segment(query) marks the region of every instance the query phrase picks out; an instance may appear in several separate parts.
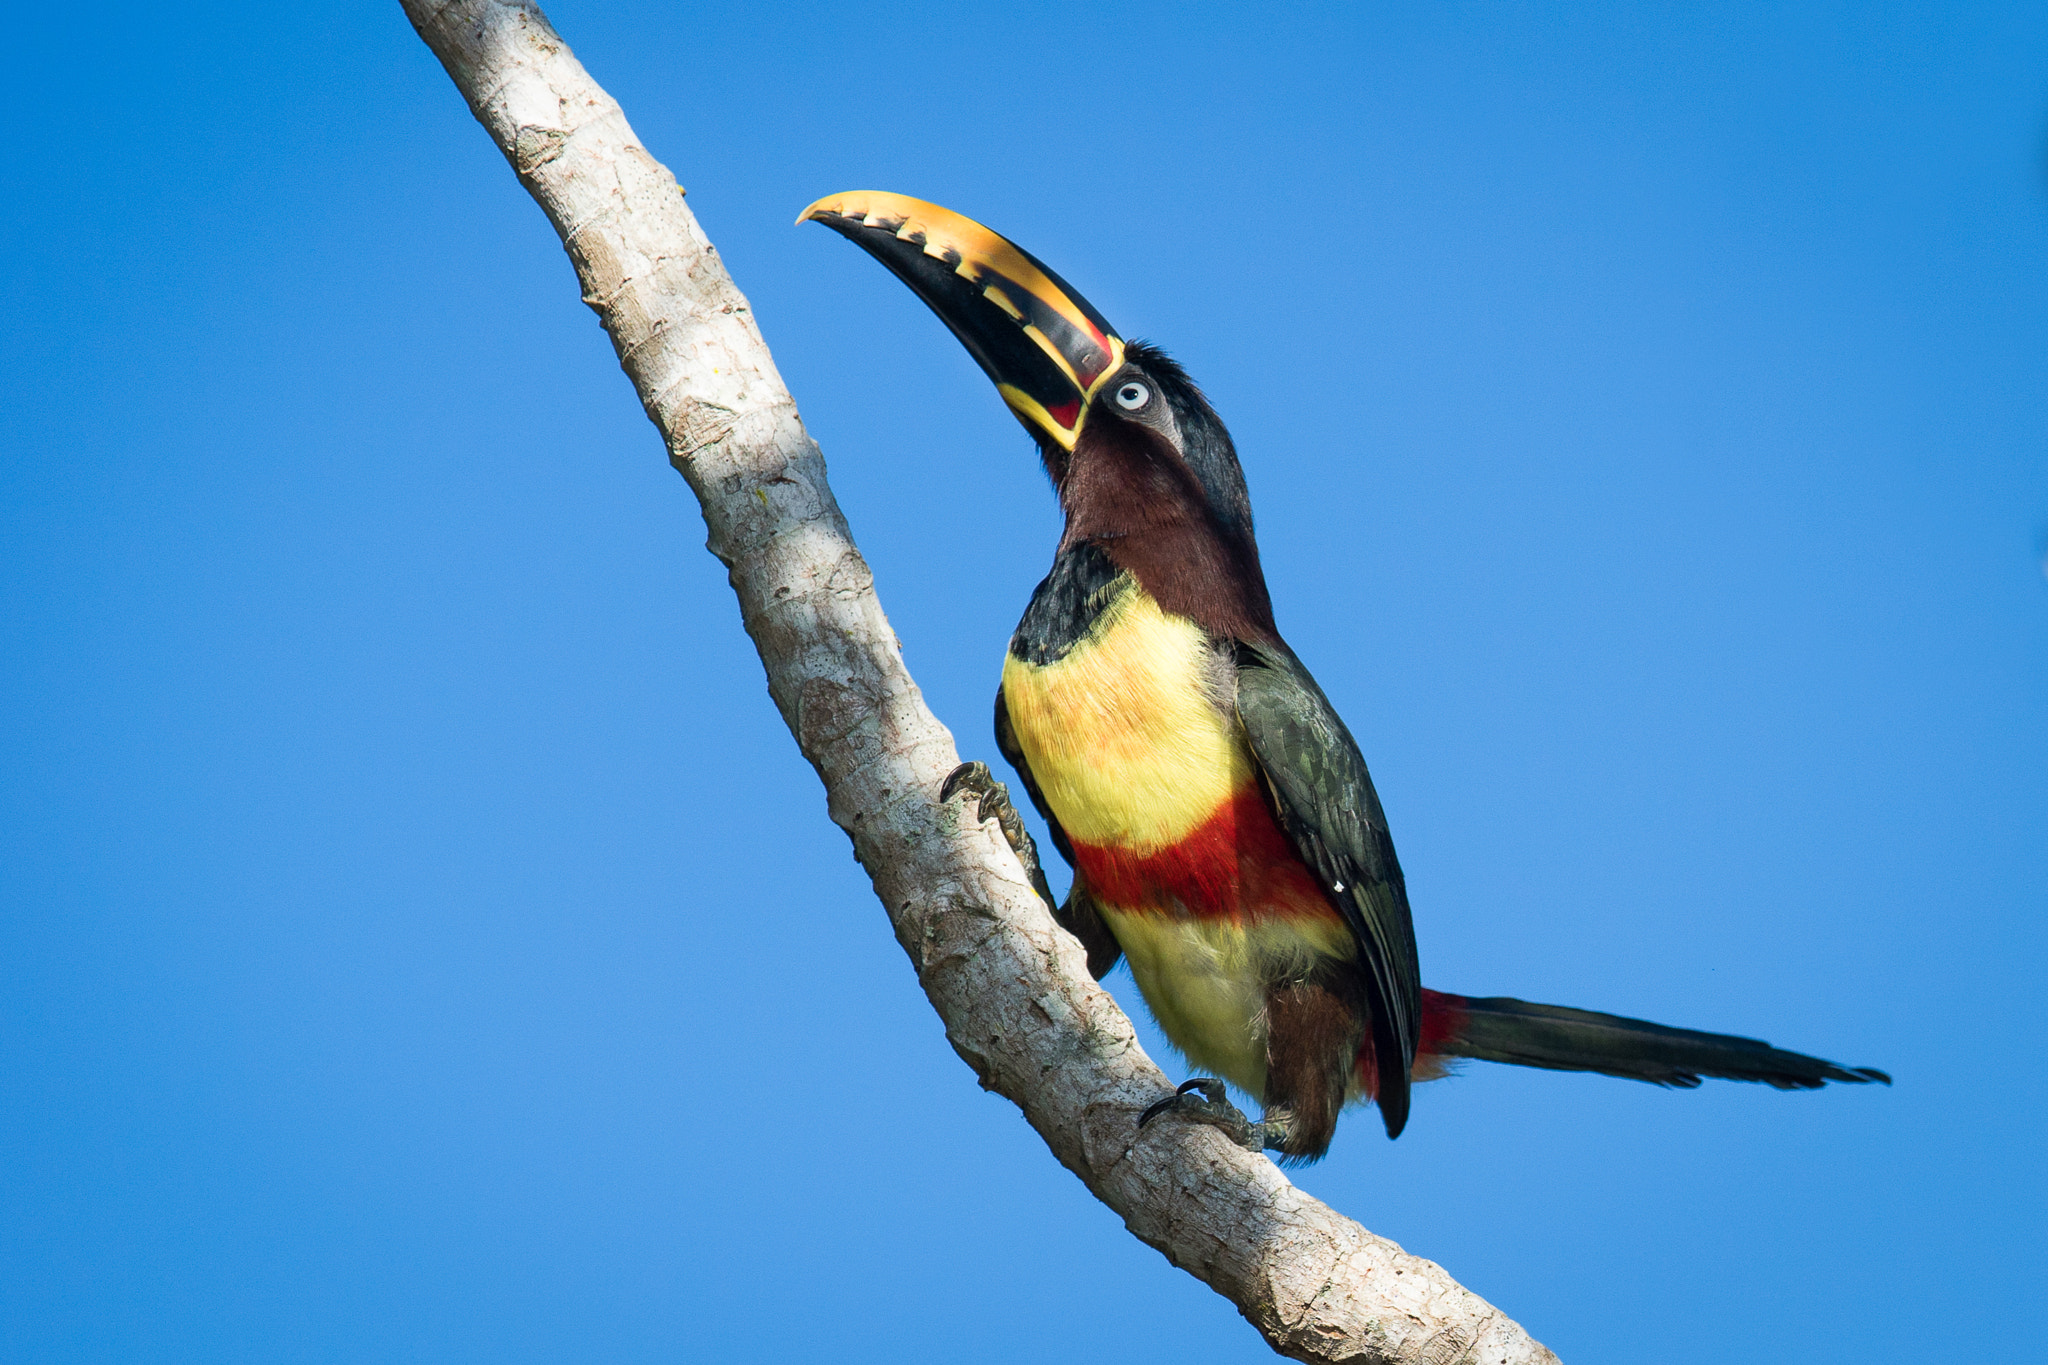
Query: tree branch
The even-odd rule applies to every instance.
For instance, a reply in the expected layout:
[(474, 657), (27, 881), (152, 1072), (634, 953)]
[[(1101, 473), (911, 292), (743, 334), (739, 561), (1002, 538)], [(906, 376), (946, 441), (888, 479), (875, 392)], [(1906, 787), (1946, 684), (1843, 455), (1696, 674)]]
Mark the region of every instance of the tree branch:
[(850, 836), (953, 1046), (986, 1086), (1016, 1102), (1056, 1156), (1141, 1239), (1230, 1299), (1278, 1352), (1305, 1361), (1433, 1365), (1555, 1362), (1521, 1328), (1429, 1262), (1406, 1254), (1294, 1187), (1271, 1162), (1199, 1124), (1160, 1124), (1139, 1134), (1135, 1117), (1171, 1085), (1140, 1049), (1126, 1015), (1086, 974), (1081, 946), (1056, 927), (997, 830), (961, 821), (961, 803), (938, 804), (936, 789), (958, 760), (949, 731), (924, 707), (809, 438), (747, 306), (669, 174), (637, 141), (618, 105), (587, 75), (536, 5), (515, 0), (401, 0), (408, 15), (556, 230), (672, 461), (701, 501), (711, 552), (725, 564), (779, 710), (826, 787), (830, 815)]

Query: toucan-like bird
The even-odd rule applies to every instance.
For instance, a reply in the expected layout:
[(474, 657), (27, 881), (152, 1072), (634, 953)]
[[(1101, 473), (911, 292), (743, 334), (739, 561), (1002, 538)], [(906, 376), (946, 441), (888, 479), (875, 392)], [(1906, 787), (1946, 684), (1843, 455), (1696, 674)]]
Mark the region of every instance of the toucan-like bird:
[[(1469, 998), (1423, 989), (1403, 875), (1364, 758), (1330, 701), (1278, 632), (1257, 551), (1246, 484), (1227, 429), (1183, 369), (1156, 347), (1122, 339), (1097, 310), (1039, 260), (983, 225), (934, 204), (880, 191), (828, 195), (803, 211), (875, 256), (934, 310), (982, 367), (1037, 444), (1067, 519), (1054, 559), (1011, 640), (995, 705), (995, 738), (1074, 872), (1065, 904), (1051, 897), (1029, 835), (984, 765), (964, 764), (941, 793), (975, 795), (979, 818), (998, 818), (1060, 924), (1079, 939), (1098, 980), (1123, 958), (1169, 1040), (1203, 1072), (1139, 1119), (1175, 1112), (1223, 1128), (1245, 1146), (1304, 1161), (1324, 1155), (1346, 1103), (1376, 1102), (1390, 1138), (1407, 1123), (1411, 1081), (1436, 1077), (1459, 1057), (1601, 1073), (1686, 1088), (1708, 1075), (1799, 1090), (1890, 1078), (1740, 1038), (1506, 998)], [(1214, 1076), (1264, 1103), (1261, 1121), (1246, 1120)]]

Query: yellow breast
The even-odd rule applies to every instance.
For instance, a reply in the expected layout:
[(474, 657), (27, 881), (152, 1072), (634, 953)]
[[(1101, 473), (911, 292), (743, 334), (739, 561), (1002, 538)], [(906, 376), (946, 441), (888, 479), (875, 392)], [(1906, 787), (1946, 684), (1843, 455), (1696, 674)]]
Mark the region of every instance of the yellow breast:
[(1199, 626), (1186, 618), (1170, 615), (1129, 579), (1084, 637), (1062, 658), (1041, 667), (1012, 656), (1006, 660), (1002, 682), (1012, 728), (1045, 798), (1072, 840), (1144, 854), (1174, 845), (1199, 826), (1250, 777), (1250, 765), (1226, 694), (1229, 662), (1218, 659)]

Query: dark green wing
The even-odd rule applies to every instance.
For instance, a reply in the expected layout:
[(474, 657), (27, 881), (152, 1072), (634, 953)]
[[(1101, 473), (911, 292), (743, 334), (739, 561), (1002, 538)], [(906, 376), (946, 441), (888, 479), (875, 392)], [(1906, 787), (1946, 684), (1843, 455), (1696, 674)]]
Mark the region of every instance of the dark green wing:
[(1420, 985), (1415, 942), (1405, 886), (1384, 815), (1359, 748), (1311, 674), (1284, 644), (1237, 644), (1238, 711), (1277, 817), (1303, 861), (1316, 873), (1358, 941), (1374, 1015), (1372, 1032), (1379, 1083), (1378, 1102), (1389, 1136), (1397, 1136), (1405, 1124), (1409, 1105), (1408, 1083), (1419, 1029)]
[[(1087, 951), (1089, 969), (1096, 980), (1103, 979), (1121, 957), (1121, 948), (1078, 882), (1071, 890), (1065, 903), (1053, 911), (1056, 920), (1079, 940)], [(1019, 777), (1036, 810), (1046, 822), (1055, 847), (1072, 868), (1077, 864), (1067, 835), (1046, 802), (1013, 732), (1003, 691), (999, 687), (994, 706), (994, 730), (999, 751)]]

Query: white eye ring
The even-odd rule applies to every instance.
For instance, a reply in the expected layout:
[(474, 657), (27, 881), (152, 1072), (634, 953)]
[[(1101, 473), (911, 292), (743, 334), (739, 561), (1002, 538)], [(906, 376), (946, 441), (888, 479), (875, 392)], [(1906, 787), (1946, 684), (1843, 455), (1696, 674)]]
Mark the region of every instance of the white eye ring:
[(1132, 381), (1121, 385), (1116, 391), (1114, 397), (1119, 406), (1125, 409), (1134, 411), (1145, 406), (1152, 395), (1146, 385)]

